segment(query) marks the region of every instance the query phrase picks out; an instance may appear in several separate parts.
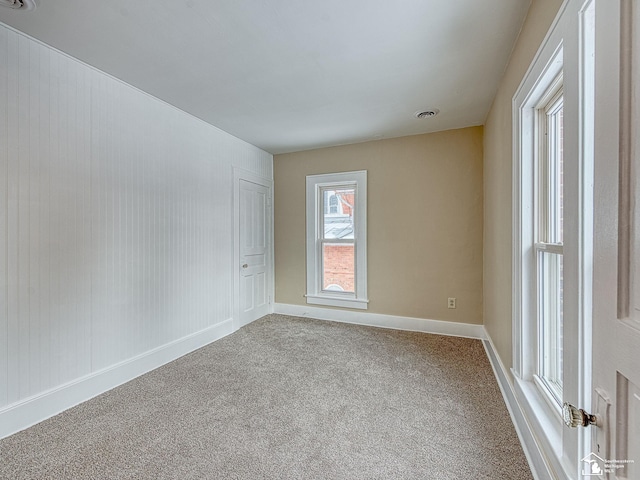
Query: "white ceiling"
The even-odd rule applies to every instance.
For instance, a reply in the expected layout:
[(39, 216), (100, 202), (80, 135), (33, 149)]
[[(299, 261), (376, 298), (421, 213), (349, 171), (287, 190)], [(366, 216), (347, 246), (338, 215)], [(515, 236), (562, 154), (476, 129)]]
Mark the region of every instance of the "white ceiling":
[[(271, 153), (279, 153), (443, 130), (483, 124), (531, 0), (105, 0), (38, 0), (38, 8), (28, 13), (0, 8), (0, 21), (104, 71)], [(439, 108), (442, 112), (435, 118), (418, 120), (412, 114), (427, 107)]]

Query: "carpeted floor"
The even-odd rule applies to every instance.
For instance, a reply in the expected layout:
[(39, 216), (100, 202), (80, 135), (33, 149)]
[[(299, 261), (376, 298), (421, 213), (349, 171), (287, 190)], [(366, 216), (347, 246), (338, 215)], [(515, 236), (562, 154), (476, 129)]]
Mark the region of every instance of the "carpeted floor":
[(369, 479), (531, 479), (530, 471), (480, 340), (395, 331), (270, 314), (227, 337), (22, 432), (0, 441), (0, 478), (5, 479)]

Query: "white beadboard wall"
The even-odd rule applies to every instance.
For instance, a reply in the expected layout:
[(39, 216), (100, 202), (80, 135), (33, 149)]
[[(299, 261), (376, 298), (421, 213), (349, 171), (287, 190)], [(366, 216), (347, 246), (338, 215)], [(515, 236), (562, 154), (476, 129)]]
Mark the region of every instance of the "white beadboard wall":
[(232, 169), (236, 166), (272, 180), (272, 156), (265, 152), (70, 57), (0, 24), (0, 415), (15, 410), (15, 405), (72, 383), (229, 320), (232, 316), (233, 275)]

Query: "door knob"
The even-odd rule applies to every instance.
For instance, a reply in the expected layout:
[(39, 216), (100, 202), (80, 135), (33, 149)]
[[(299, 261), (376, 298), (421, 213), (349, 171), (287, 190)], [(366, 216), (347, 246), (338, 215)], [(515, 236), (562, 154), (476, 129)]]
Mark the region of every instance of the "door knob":
[(247, 265), (246, 263), (242, 265), (243, 270), (244, 269), (248, 268), (248, 263)]
[(567, 402), (563, 403), (563, 419), (566, 426), (573, 428), (581, 426), (597, 425), (597, 416), (588, 413), (584, 410), (578, 408)]

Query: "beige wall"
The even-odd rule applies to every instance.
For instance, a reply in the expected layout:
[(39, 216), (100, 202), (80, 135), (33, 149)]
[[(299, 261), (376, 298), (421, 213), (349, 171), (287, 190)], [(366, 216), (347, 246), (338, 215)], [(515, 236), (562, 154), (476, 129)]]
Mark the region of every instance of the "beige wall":
[[(360, 170), (368, 170), (368, 276), (369, 312), (471, 323), (482, 324), (482, 180), (483, 130), (481, 126), (462, 129), (274, 156), (275, 267), (276, 303), (304, 305), (306, 261), (305, 252), (305, 175)], [(457, 297), (457, 309), (447, 309), (447, 297)]]
[(511, 301), (512, 287), (512, 210), (511, 206), (512, 198), (512, 99), (557, 13), (562, 0), (534, 0), (524, 24), (485, 124), (484, 138), (484, 322), (487, 330), (494, 343), (504, 365), (508, 368), (512, 365), (512, 305)]

